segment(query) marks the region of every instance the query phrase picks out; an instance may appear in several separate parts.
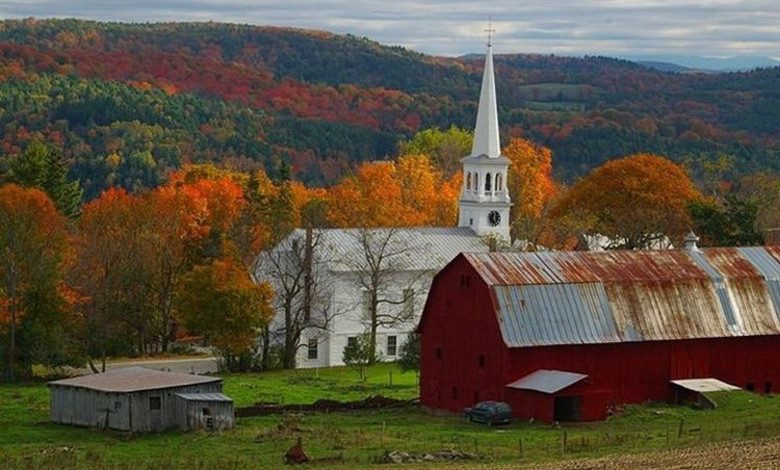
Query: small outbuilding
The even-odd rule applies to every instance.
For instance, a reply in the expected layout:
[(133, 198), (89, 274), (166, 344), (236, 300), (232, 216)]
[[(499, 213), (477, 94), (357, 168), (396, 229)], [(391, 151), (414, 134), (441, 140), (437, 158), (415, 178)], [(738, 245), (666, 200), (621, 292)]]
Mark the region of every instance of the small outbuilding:
[(56, 423), (138, 432), (153, 432), (171, 429), (191, 430), (196, 429), (215, 430), (233, 428), (235, 421), (232, 399), (222, 394), (222, 378), (158, 371), (135, 366), (101, 373), (50, 382), (51, 420)]

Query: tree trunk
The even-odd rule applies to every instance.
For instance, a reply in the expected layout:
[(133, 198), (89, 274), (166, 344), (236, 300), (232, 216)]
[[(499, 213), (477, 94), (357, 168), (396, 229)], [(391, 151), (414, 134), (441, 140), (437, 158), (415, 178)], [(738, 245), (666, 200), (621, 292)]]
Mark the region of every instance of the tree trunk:
[(270, 332), (270, 328), (267, 324), (263, 331), (262, 336), (263, 345), (262, 346), (262, 350), (261, 369), (264, 371), (268, 371), (270, 368)]
[(375, 300), (377, 295), (372, 294), (371, 304), (372, 312), (372, 319), (369, 331), (369, 339), (367, 361), (368, 365), (370, 366), (375, 364), (377, 360), (376, 348), (377, 342), (378, 318), (377, 313), (378, 306)]

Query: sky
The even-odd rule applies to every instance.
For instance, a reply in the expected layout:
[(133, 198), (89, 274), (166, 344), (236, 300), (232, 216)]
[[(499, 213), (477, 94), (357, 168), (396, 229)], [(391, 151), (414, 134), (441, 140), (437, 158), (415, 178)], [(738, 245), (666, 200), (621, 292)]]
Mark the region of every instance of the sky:
[(759, 55), (780, 59), (780, 0), (518, 0), (512, 1), (308, 0), (0, 0), (0, 18), (39, 17), (70, 17), (131, 22), (184, 21), (214, 21), (320, 29), (369, 37), (384, 44), (399, 45), (430, 54), (452, 56), (483, 51), (489, 17), (493, 17), (493, 28), (497, 30), (494, 42), (496, 52), (553, 53), (563, 55), (595, 54), (625, 56), (673, 54), (725, 57), (741, 55)]

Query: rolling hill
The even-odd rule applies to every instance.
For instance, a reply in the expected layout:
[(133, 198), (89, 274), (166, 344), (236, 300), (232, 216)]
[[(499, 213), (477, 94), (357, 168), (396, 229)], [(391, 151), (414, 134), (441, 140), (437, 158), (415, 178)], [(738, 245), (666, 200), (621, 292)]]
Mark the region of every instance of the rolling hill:
[[(133, 24), (29, 19), (0, 21), (0, 168), (33, 139), (43, 139), (61, 150), (90, 198), (108, 186), (119, 185), (135, 190), (159, 184), (169, 169), (190, 161), (210, 161), (242, 169), (263, 167), (277, 179), (289, 173), (310, 184), (327, 185), (337, 180), (359, 161), (392, 157), (402, 139), (425, 127), (473, 126), (482, 62), (481, 57), (446, 58), (427, 56), (398, 47), (385, 46), (368, 39), (316, 31), (215, 23), (171, 23)], [(496, 59), (500, 113), (503, 136), (522, 135), (553, 149), (556, 176), (569, 181), (608, 159), (639, 151), (658, 152), (680, 161), (701, 163), (727, 154), (735, 160), (734, 171), (780, 170), (780, 68), (718, 74), (668, 73), (623, 60), (600, 57), (571, 58), (547, 55), (499, 54)]]

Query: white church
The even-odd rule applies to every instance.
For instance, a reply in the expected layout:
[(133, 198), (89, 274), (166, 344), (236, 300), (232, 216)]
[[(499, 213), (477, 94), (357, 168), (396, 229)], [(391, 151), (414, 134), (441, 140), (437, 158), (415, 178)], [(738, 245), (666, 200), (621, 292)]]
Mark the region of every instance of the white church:
[(488, 43), (471, 154), (462, 159), (464, 181), (459, 202), (459, 227), (331, 229), (297, 229), (273, 249), (258, 255), (253, 274), (257, 281), (269, 281), (274, 288), (276, 315), (270, 325), (271, 343), (282, 347), (288, 343), (288, 355), (294, 354), (295, 367), (305, 368), (343, 365), (343, 352), (346, 346), (371, 330), (375, 330), (377, 355), (384, 361), (396, 360), (408, 335), (417, 325), (434, 275), (460, 252), (486, 252), (492, 243), (510, 243), (510, 196), (506, 185), (509, 161), (501, 153), (492, 50)]

